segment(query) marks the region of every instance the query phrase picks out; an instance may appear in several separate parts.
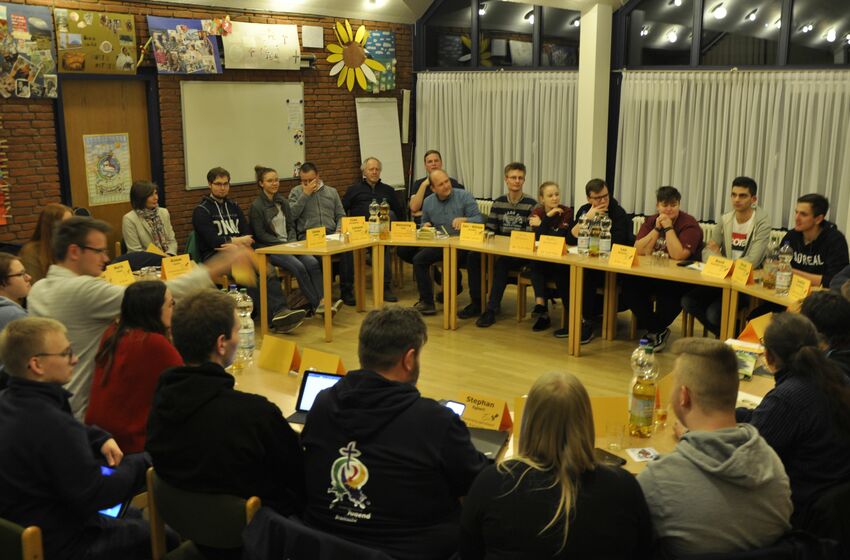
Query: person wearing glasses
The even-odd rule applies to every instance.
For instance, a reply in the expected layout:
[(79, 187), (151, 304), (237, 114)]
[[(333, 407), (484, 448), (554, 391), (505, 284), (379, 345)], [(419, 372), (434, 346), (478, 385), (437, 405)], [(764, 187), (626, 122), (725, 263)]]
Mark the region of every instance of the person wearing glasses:
[[(120, 518), (105, 517), (98, 512), (126, 501), (141, 489), (149, 462), (144, 454), (126, 455), (109, 433), (95, 426), (84, 426), (71, 415), (64, 386), (71, 380), (78, 362), (64, 325), (52, 318), (26, 317), (10, 322), (0, 337), (0, 355), (10, 375), (9, 387), (0, 393), (0, 517), (23, 526), (35, 525), (41, 528), (45, 556), (49, 558), (106, 560), (111, 558), (134, 559), (148, 558), (150, 554), (150, 536), (148, 523), (142, 519), (140, 511), (131, 508)], [(104, 473), (104, 465), (113, 470), (107, 477)]]
[(4, 252), (0, 252), (0, 331), (12, 320), (28, 315), (23, 306), (25, 299), (31, 290), (31, 278), (18, 257)]
[[(61, 322), (68, 329), (72, 344), (79, 354), (73, 377), (66, 388), (71, 392), (70, 403), (75, 416), (84, 419), (88, 404), (96, 353), (104, 332), (120, 313), (126, 287), (108, 283), (99, 278), (109, 260), (107, 237), (112, 228), (105, 222), (88, 217), (73, 217), (62, 222), (53, 234), (52, 246), (56, 263), (50, 266), (46, 277), (35, 284), (27, 299), (28, 309), (31, 315), (53, 318)], [(248, 262), (250, 257), (244, 248), (234, 247), (226, 249), (188, 273), (166, 283), (177, 299), (200, 288), (213, 286), (212, 278), (217, 278), (229, 271), (234, 262), (241, 261)]]

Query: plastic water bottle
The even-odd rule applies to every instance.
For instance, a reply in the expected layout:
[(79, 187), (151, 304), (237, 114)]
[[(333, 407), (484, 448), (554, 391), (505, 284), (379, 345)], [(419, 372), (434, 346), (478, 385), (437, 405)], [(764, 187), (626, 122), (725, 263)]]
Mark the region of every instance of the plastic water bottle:
[(368, 223), (368, 230), (369, 234), (372, 239), (378, 239), (380, 235), (380, 228), (381, 226), (379, 216), (380, 207), (376, 199), (373, 199), (369, 207), (369, 211), (370, 215)]
[(657, 376), (653, 350), (646, 339), (642, 339), (638, 348), (633, 352), (631, 360), (632, 370), (634, 375), (631, 383), (629, 405), (629, 422), (628, 431), (631, 436), (648, 438), (652, 435), (654, 424), (654, 416), (657, 386)]
[(385, 240), (390, 238), (390, 207), (385, 197), (379, 206), (379, 217), (380, 229), (379, 238)]
[(237, 309), (240, 320), (239, 343), (238, 354), (243, 368), (247, 367), (253, 362), (253, 358), (255, 345), (255, 330), (253, 320), (251, 316), (253, 309), (253, 300), (247, 293), (247, 289), (240, 289), (240, 298), (237, 304)]
[(579, 230), (577, 240), (578, 253), (582, 256), (588, 256), (590, 245), (590, 227), (586, 217), (582, 216), (579, 220)]
[(791, 263), (793, 256), (793, 248), (786, 242), (778, 252), (778, 262), (775, 275), (775, 290), (777, 295), (783, 296), (788, 295), (792, 279), (792, 270)]
[(600, 222), (600, 227), (601, 229), (599, 239), (599, 256), (602, 258), (608, 258), (610, 255), (612, 243), (612, 238), (611, 234), (612, 222), (607, 213), (602, 215)]
[(597, 214), (589, 220), (590, 224), (589, 249), (588, 254), (592, 257), (598, 257), (600, 252), (600, 235), (601, 231), (599, 214)]

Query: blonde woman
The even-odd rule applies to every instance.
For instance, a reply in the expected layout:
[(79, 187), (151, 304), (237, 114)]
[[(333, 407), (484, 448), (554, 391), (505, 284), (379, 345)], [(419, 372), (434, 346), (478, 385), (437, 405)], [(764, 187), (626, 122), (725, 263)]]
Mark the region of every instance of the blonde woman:
[(562, 558), (567, 559), (636, 559), (649, 557), (652, 538), (650, 516), (641, 489), (633, 476), (621, 469), (603, 466), (594, 460), (594, 429), (589, 397), (580, 381), (570, 373), (548, 373), (539, 378), (530, 390), (520, 429), (519, 454), (481, 472), (464, 501), (462, 521), (460, 554), (463, 560), (480, 559)]

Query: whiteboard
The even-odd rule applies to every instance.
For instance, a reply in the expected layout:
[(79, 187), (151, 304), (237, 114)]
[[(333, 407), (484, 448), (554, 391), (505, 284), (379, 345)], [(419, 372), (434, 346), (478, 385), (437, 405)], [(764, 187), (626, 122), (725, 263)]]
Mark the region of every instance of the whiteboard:
[(376, 157), (382, 162), (381, 180), (385, 183), (396, 187), (405, 185), (398, 114), (398, 104), (396, 98), (356, 98), (356, 105), (361, 161), (369, 157)]
[(207, 188), (206, 174), (210, 168), (219, 166), (229, 170), (233, 184), (255, 182), (254, 165), (259, 164), (277, 169), (280, 178), (297, 177), (299, 165), (304, 161), (304, 124), (303, 83), (210, 82), (183, 80), (181, 84), (185, 176), (187, 190)]

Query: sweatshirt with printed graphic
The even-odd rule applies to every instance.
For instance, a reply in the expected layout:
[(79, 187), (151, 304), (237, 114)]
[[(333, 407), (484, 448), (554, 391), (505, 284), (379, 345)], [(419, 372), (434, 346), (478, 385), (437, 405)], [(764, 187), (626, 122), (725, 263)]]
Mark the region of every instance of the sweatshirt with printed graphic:
[(810, 243), (806, 245), (802, 233), (795, 230), (788, 231), (783, 239), (783, 244), (790, 244), (794, 252), (791, 264), (793, 269), (808, 273), (822, 276), (821, 286), (829, 286), (832, 278), (848, 265), (848, 245), (845, 237), (833, 223), (824, 220), (821, 224), (821, 233)]
[(236, 202), (226, 198), (221, 202), (209, 195), (204, 197), (193, 213), (192, 222), (196, 237), (198, 251), (205, 261), (214, 254), (216, 249), (229, 242), (230, 238), (243, 236), (251, 234), (247, 220)]

